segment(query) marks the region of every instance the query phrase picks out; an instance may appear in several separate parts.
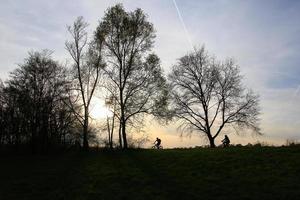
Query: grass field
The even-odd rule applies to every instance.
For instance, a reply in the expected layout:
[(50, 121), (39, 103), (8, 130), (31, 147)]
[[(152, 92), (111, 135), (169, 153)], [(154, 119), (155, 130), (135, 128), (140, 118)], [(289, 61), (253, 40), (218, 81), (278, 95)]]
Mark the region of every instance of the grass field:
[(149, 150), (134, 150), (123, 152), (71, 152), (60, 155), (37, 156), (27, 155), (0, 155), (0, 199), (73, 199), (155, 199), (274, 199), (300, 199), (300, 147), (256, 147), (248, 148), (243, 146), (224, 149)]

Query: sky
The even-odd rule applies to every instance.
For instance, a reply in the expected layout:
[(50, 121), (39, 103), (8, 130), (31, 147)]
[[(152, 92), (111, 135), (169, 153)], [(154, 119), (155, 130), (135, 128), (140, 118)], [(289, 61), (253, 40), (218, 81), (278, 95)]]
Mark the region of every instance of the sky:
[[(27, 55), (28, 51), (47, 49), (54, 50), (53, 57), (63, 63), (70, 59), (64, 46), (65, 41), (68, 37), (66, 26), (74, 21), (77, 16), (83, 16), (90, 25), (88, 29), (91, 36), (107, 8), (121, 2), (127, 11), (141, 8), (146, 12), (156, 31), (156, 37), (154, 51), (161, 59), (162, 66), (167, 74), (180, 57), (192, 50), (193, 46), (200, 46), (204, 44), (208, 51), (221, 60), (231, 56), (239, 64), (245, 85), (251, 88), (260, 95), (261, 103), (261, 126), (264, 136), (236, 136), (232, 133), (228, 133), (233, 143), (263, 142), (269, 144), (283, 144), (288, 140), (300, 140), (300, 11), (300, 1), (294, 0), (229, 0), (212, 0), (208, 1), (194, 0), (126, 0), (122, 1), (108, 0), (88, 0), (84, 1), (76, 0), (0, 0), (0, 77), (3, 81), (8, 78), (9, 73), (17, 67)], [(205, 139), (194, 134), (190, 137), (180, 137), (175, 124), (163, 126), (149, 120), (145, 129), (151, 139), (160, 136), (165, 147), (185, 147), (205, 144)]]

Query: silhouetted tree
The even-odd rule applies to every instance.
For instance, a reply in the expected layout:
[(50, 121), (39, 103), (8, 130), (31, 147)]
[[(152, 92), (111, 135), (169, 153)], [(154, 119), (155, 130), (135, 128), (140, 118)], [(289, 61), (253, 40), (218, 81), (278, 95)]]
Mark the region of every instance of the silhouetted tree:
[(119, 130), (122, 134), (123, 148), (127, 148), (126, 128), (130, 122), (133, 126), (137, 120), (142, 121), (144, 114), (153, 114), (158, 116), (160, 107), (162, 102), (166, 84), (165, 78), (162, 75), (159, 58), (154, 53), (149, 53), (153, 46), (155, 35), (153, 25), (148, 21), (146, 16), (140, 8), (132, 12), (126, 12), (121, 4), (117, 4), (107, 10), (95, 33), (95, 41), (99, 43), (103, 42), (105, 50), (105, 59), (107, 66), (105, 70), (106, 75), (110, 82), (117, 91), (112, 93), (116, 98), (116, 114), (119, 118), (120, 129)]
[(5, 103), (3, 89), (4, 91), (4, 85), (1, 79), (0, 80), (0, 147), (3, 143), (3, 141), (5, 126), (6, 126), (5, 123), (5, 109), (4, 105)]
[[(116, 125), (115, 121), (117, 117), (116, 112), (116, 101), (115, 96), (111, 95), (106, 99), (105, 105), (106, 104), (107, 107), (111, 109), (112, 113), (112, 117), (107, 116), (107, 120), (106, 127), (108, 134), (108, 141), (110, 149), (114, 148), (113, 147), (113, 139), (115, 127)], [(119, 141), (121, 141), (121, 137), (119, 133)], [(122, 144), (122, 142), (118, 142), (120, 143), (121, 146)], [(119, 147), (122, 148), (122, 146)]]
[(258, 120), (259, 110), (259, 97), (250, 90), (244, 88), (241, 81), (242, 77), (240, 74), (239, 68), (231, 58), (223, 62), (218, 61), (207, 53), (204, 47), (193, 52), (180, 58), (177, 64), (173, 67), (172, 71), (169, 75), (169, 79), (172, 89), (172, 103), (175, 117), (180, 120), (182, 128), (191, 132), (196, 131), (206, 135), (210, 143), (210, 147), (215, 147), (215, 139), (225, 127), (231, 125), (235, 128), (249, 128), (259, 134)]
[[(101, 70), (104, 66), (102, 62), (102, 43), (101, 39), (97, 39), (97, 43), (93, 42), (92, 41), (89, 45), (87, 39), (87, 34), (86, 29), (88, 25), (84, 20), (83, 17), (78, 17), (72, 26), (68, 26), (68, 30), (71, 35), (72, 39), (66, 42), (66, 48), (68, 51), (74, 62), (73, 69), (73, 85), (72, 95), (74, 95), (73, 93), (78, 93), (79, 98), (74, 98), (80, 101), (79, 105), (77, 100), (76, 102), (70, 100), (67, 105), (71, 107), (75, 114), (78, 120), (81, 124), (83, 128), (83, 147), (86, 151), (89, 146), (88, 142), (89, 122), (89, 110), (91, 102), (98, 85), (100, 78)], [(76, 110), (74, 104), (81, 106), (83, 114), (74, 110)]]
[(3, 112), (5, 113), (5, 117), (4, 121), (6, 126), (5, 128), (6, 136), (4, 143), (17, 145), (30, 143), (34, 152), (46, 151), (51, 144), (57, 144), (61, 142), (62, 136), (70, 128), (71, 124), (69, 117), (71, 113), (67, 110), (63, 104), (62, 99), (65, 98), (67, 84), (65, 80), (65, 70), (56, 62), (52, 60), (50, 51), (45, 50), (41, 52), (34, 52), (30, 53), (28, 58), (26, 58), (24, 63), (19, 66), (16, 70), (11, 73), (11, 76), (6, 85), (2, 90), (1, 94)]

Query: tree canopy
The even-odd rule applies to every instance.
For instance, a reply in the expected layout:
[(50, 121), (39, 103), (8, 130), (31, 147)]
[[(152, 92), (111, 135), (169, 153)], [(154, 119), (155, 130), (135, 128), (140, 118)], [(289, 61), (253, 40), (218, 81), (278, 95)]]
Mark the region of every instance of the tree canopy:
[(252, 129), (255, 133), (260, 133), (258, 124), (259, 120), (259, 97), (250, 90), (245, 88), (242, 83), (242, 77), (240, 74), (239, 68), (231, 58), (224, 61), (218, 61), (212, 56), (203, 47), (180, 58), (177, 64), (172, 68), (172, 72), (168, 75), (171, 88), (172, 109), (175, 117), (180, 120), (181, 126), (187, 133), (196, 132), (205, 135), (209, 141), (211, 147), (215, 147), (215, 139), (225, 127), (233, 127), (236, 131), (240, 128), (247, 128)]
[(95, 33), (95, 41), (103, 41), (106, 66), (105, 71), (107, 79), (106, 88), (115, 99), (116, 106), (116, 116), (119, 121), (123, 144), (119, 145), (127, 148), (126, 128), (130, 125), (137, 125), (137, 122), (143, 122), (143, 114), (151, 114), (159, 116), (159, 109), (164, 106), (160, 103), (164, 98), (166, 87), (166, 81), (163, 75), (158, 56), (151, 52), (153, 46), (155, 35), (154, 29), (152, 23), (148, 22), (147, 17), (141, 9), (137, 9), (132, 12), (126, 12), (121, 4), (112, 7), (107, 10)]

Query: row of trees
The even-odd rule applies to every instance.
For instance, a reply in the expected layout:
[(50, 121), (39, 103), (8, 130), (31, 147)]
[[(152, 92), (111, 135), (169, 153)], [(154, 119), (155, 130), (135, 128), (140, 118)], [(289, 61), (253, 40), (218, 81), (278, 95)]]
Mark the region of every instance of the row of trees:
[(87, 24), (82, 17), (77, 18), (73, 25), (67, 27), (71, 36), (65, 45), (73, 62), (70, 67), (63, 67), (51, 58), (51, 53), (47, 51), (30, 53), (28, 57), (22, 65), (12, 73), (10, 78), (5, 84), (1, 83), (0, 94), (0, 144), (30, 144), (34, 150), (48, 149), (49, 145), (81, 142), (84, 149), (88, 149), (91, 136), (90, 117), (90, 106), (96, 92), (106, 93), (106, 106), (112, 111), (112, 115), (107, 118), (106, 126), (110, 148), (113, 148), (114, 132), (118, 132), (118, 146), (125, 149), (128, 147), (127, 135), (130, 130), (143, 127), (144, 115), (150, 115), (162, 121), (177, 120), (185, 132), (195, 132), (203, 134), (209, 139), (211, 147), (215, 146), (214, 140), (228, 124), (236, 128), (247, 127), (259, 133), (258, 124), (258, 96), (243, 87), (238, 66), (231, 59), (221, 62), (209, 55), (203, 47), (181, 58), (173, 68), (167, 79), (164, 75), (160, 63), (159, 57), (152, 52), (155, 36), (153, 24), (149, 22), (144, 12), (140, 9), (130, 12), (126, 12), (121, 4), (108, 9), (95, 31), (91, 40), (88, 39)]
[(66, 74), (66, 70), (51, 58), (51, 52), (47, 51), (30, 53), (28, 58), (12, 73), (10, 78), (5, 85), (1, 83), (0, 94), (1, 103), (0, 106), (0, 144), (13, 145), (17, 147), (23, 144), (31, 144), (33, 151), (45, 151), (50, 145), (60, 143), (65, 144), (70, 140), (76, 139), (75, 129), (73, 130), (76, 126), (72, 112), (65, 105), (64, 101), (66, 97), (68, 85)]

